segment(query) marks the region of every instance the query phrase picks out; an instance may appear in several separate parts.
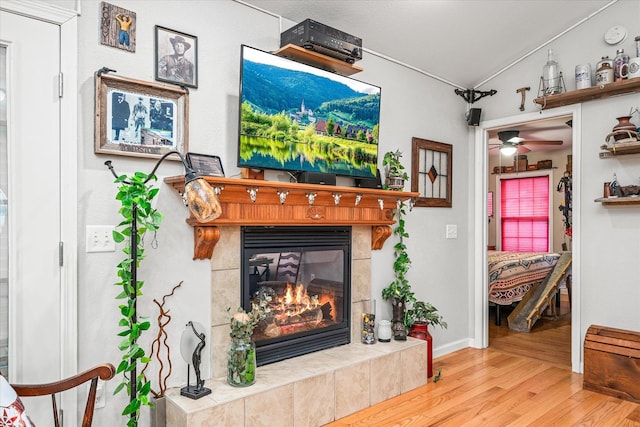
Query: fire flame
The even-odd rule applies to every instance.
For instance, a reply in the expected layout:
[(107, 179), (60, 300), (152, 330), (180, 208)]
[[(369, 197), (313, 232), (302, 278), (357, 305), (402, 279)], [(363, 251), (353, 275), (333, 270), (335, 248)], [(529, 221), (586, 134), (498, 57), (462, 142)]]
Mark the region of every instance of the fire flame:
[(305, 310), (316, 307), (320, 305), (317, 300), (317, 297), (309, 297), (303, 284), (296, 284), (295, 291), (290, 283), (287, 283), (284, 295), (278, 299), (278, 303), (282, 311), (286, 312), (289, 315), (293, 315), (298, 314)]
[(270, 338), (294, 333), (319, 327), (332, 320), (332, 313), (336, 313), (334, 297), (330, 295), (309, 295), (303, 283), (294, 286), (288, 282), (281, 296), (273, 297), (268, 303), (270, 308), (268, 317), (261, 333)]

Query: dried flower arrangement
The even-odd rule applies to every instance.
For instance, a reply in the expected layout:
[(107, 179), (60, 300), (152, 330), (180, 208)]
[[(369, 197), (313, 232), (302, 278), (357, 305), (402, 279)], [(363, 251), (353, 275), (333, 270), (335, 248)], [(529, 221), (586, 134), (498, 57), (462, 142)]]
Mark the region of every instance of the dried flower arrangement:
[(265, 317), (270, 311), (268, 307), (268, 300), (264, 299), (258, 304), (252, 302), (252, 310), (247, 313), (242, 307), (238, 307), (237, 311), (232, 315), (229, 307), (227, 310), (230, 316), (230, 337), (233, 339), (250, 340), (253, 334), (254, 329), (260, 320), (264, 319)]
[(255, 382), (256, 374), (256, 362), (255, 345), (252, 340), (253, 331), (255, 327), (267, 314), (270, 311), (268, 307), (268, 299), (261, 299), (259, 304), (252, 303), (252, 309), (248, 313), (240, 306), (232, 316), (229, 307), (227, 310), (230, 315), (230, 335), (232, 342), (229, 351), (227, 370), (227, 380), (230, 385), (240, 387), (249, 386)]

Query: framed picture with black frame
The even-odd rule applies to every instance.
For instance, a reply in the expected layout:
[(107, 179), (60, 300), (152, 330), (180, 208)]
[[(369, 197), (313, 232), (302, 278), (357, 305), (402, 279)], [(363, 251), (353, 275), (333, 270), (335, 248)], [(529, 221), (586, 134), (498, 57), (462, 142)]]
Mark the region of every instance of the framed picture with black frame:
[(202, 176), (211, 176), (224, 177), (225, 175), (220, 157), (216, 155), (212, 155), (193, 153), (189, 152), (186, 156), (187, 163), (195, 172)]
[(195, 36), (160, 26), (155, 26), (155, 80), (166, 82), (193, 88), (198, 88), (198, 44), (197, 37)]

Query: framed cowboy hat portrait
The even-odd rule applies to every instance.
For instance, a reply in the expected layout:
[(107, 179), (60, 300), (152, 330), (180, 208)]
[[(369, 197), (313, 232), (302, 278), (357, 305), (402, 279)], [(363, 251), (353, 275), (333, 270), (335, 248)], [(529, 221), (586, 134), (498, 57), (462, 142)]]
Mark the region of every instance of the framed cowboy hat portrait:
[(155, 79), (159, 81), (171, 83), (181, 86), (196, 88), (198, 87), (198, 74), (197, 37), (160, 26), (155, 26)]

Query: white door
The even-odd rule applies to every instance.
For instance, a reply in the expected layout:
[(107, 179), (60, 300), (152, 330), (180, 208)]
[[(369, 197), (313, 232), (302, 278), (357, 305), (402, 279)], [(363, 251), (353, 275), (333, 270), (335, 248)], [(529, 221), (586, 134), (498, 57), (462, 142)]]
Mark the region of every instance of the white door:
[[(64, 219), (62, 201), (66, 199), (61, 189), (67, 182), (61, 167), (70, 160), (62, 157), (67, 154), (60, 144), (65, 133), (61, 126), (64, 104), (60, 96), (61, 54), (62, 33), (60, 24), (4, 11), (0, 13), (0, 48), (3, 52), (2, 76), (6, 117), (0, 135), (2, 162), (1, 184), (7, 200), (7, 213), (5, 225), (2, 230), (2, 258), (6, 267), (0, 270), (5, 277), (8, 290), (8, 370), (10, 381), (16, 383), (46, 383), (69, 375), (69, 367), (74, 370), (78, 362), (65, 360), (72, 356), (75, 360), (75, 344), (69, 345), (69, 340), (75, 340), (76, 326), (68, 324), (75, 321), (76, 308), (69, 306), (70, 301), (75, 301), (75, 295), (70, 300), (67, 274), (69, 257), (64, 254), (64, 228), (68, 227)], [(51, 399), (43, 398), (32, 402), (30, 397), (27, 406), (36, 425), (51, 423)], [(75, 402), (75, 398), (64, 397), (63, 401)], [(47, 418), (38, 421), (43, 412)], [(75, 88), (68, 88), (75, 97)]]

